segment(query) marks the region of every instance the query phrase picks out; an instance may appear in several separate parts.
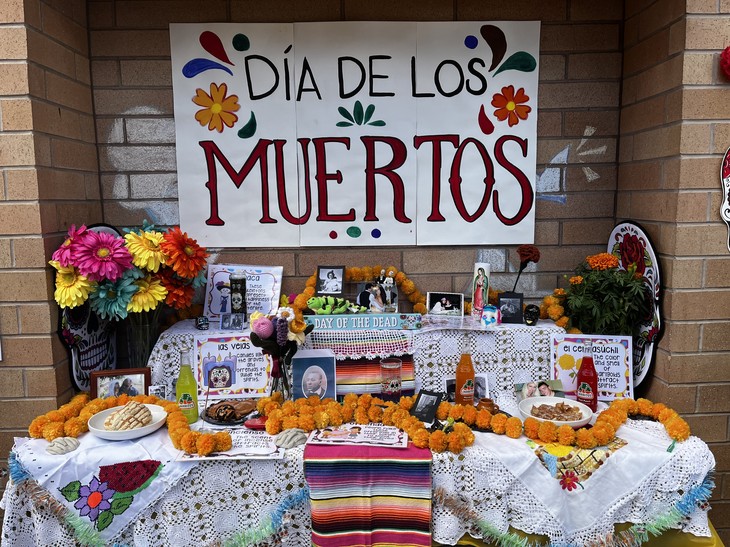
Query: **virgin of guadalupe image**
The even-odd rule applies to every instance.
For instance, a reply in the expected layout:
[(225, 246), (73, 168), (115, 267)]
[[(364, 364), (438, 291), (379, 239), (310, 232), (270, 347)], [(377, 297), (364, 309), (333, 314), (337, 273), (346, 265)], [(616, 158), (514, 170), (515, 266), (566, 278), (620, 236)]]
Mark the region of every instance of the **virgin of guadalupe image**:
[(472, 306), (474, 311), (481, 312), (488, 301), (488, 280), (484, 267), (479, 267), (473, 282), (473, 299)]

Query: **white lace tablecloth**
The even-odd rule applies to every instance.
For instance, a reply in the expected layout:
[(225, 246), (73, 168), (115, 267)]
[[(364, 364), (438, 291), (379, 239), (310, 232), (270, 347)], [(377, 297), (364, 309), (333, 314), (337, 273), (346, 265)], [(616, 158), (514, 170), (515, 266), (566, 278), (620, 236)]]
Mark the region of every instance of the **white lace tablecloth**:
[[(446, 377), (452, 377), (462, 351), (471, 351), (475, 372), (487, 374), (490, 395), (506, 412), (517, 413), (514, 384), (550, 376), (550, 349), (551, 334), (564, 334), (564, 330), (550, 321), (542, 321), (536, 326), (517, 324), (503, 324), (488, 330), (476, 328), (466, 320), (460, 326), (458, 321), (441, 320), (442, 324), (432, 324), (420, 330), (380, 330), (331, 332), (314, 330), (307, 338), (305, 347), (313, 349), (330, 348), (338, 359), (379, 358), (394, 355), (413, 354), (416, 380), (416, 385), (425, 389), (442, 391)], [(165, 384), (168, 393), (174, 393), (173, 384), (179, 373), (179, 357), (182, 349), (192, 347), (195, 335), (219, 336), (230, 335), (231, 331), (208, 330), (196, 330), (192, 319), (177, 323), (160, 336), (151, 354), (148, 365), (151, 369), (151, 380), (153, 385)]]
[[(458, 455), (446, 453), (433, 455), (433, 487), (458, 499), (458, 503), (504, 534), (510, 526), (532, 533), (546, 534), (553, 544), (581, 546), (606, 538), (617, 522), (650, 523), (670, 511), (686, 493), (699, 486), (716, 463), (706, 444), (694, 437), (667, 452), (669, 440), (661, 426), (655, 423), (630, 421), (618, 431), (628, 443), (605, 461), (585, 483), (585, 488), (570, 491), (562, 489), (559, 483), (536, 458), (524, 437), (516, 440), (487, 433), (477, 433), (477, 442)], [(287, 451), (284, 460), (203, 461), (155, 503), (151, 505), (115, 539), (117, 545), (153, 546), (216, 545), (234, 538), (237, 533), (259, 526), (275, 510), (283, 498), (305, 487), (302, 446)], [(1, 503), (5, 511), (2, 538), (3, 546), (23, 547), (74, 545), (73, 537), (58, 518), (43, 504), (34, 504), (22, 487), (10, 482)], [(265, 544), (298, 547), (310, 544), (309, 504), (305, 502), (284, 513), (281, 532)], [(476, 526), (442, 504), (433, 502), (433, 540), (453, 545), (466, 532), (479, 536)], [(710, 536), (705, 507), (692, 506), (688, 516), (679, 523), (684, 531), (700, 536)]]

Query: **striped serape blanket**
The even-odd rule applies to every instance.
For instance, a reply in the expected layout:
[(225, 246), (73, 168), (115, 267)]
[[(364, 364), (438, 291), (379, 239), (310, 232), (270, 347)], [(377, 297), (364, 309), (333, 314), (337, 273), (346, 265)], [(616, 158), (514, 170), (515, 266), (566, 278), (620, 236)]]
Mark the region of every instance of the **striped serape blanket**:
[(431, 547), (431, 452), (427, 449), (419, 449), (410, 444), (408, 448), (389, 448), (358, 445), (308, 445), (304, 453), (305, 476), (310, 489), (312, 528), (312, 545), (319, 547), (371, 546), (382, 547)]
[[(344, 395), (348, 393), (354, 393), (358, 394), (369, 393), (376, 394), (381, 392), (380, 373), (380, 359), (363, 359), (337, 359), (336, 364), (336, 379), (338, 395)], [(402, 355), (397, 357), (402, 361), (401, 371), (402, 387), (403, 392), (413, 391), (415, 387), (415, 379), (413, 355)]]

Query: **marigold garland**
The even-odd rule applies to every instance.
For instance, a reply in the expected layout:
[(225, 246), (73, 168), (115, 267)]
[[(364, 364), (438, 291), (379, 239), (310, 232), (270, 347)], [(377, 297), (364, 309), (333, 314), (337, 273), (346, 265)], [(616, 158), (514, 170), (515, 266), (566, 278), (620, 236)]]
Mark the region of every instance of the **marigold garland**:
[(84, 393), (75, 396), (57, 410), (52, 410), (35, 418), (27, 429), (31, 438), (43, 438), (50, 442), (56, 438), (65, 436), (77, 437), (88, 431), (88, 420), (94, 415), (106, 409), (124, 405), (131, 401), (162, 406), (167, 413), (168, 434), (175, 448), (184, 450), (188, 453), (206, 456), (213, 452), (221, 452), (231, 449), (232, 441), (230, 434), (225, 431), (212, 434), (192, 431), (187, 420), (176, 403), (159, 398), (153, 395), (139, 395), (131, 397), (125, 394), (115, 397), (90, 399), (88, 394)]
[[(426, 296), (418, 290), (414, 282), (407, 278), (406, 274), (393, 266), (383, 267), (379, 265), (374, 266), (354, 267), (345, 268), (344, 281), (355, 282), (371, 281), (375, 279), (381, 270), (385, 270), (387, 275), (392, 278), (402, 294), (413, 304), (413, 312), (423, 314), (427, 313), (426, 302)], [(289, 300), (289, 305), (294, 309), (296, 318), (301, 319), (303, 312), (307, 307), (306, 301), (314, 294), (317, 281), (316, 272), (305, 281), (305, 289), (299, 294)]]

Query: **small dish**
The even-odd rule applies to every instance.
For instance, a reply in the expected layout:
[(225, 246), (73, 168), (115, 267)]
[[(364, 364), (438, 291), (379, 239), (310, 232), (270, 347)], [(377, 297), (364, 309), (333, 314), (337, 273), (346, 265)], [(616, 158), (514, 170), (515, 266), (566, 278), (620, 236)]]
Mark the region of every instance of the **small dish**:
[(122, 408), (121, 406), (111, 408), (96, 414), (89, 419), (88, 423), (89, 431), (96, 436), (103, 439), (116, 441), (121, 440), (129, 440), (139, 438), (147, 435), (157, 430), (165, 424), (167, 413), (160, 405), (144, 404), (152, 413), (152, 422), (145, 426), (129, 430), (117, 431), (108, 430), (104, 429), (104, 422), (110, 414)]
[[(576, 429), (585, 426), (590, 421), (593, 416), (593, 412), (584, 404), (567, 398), (559, 397), (539, 396), (541, 397), (532, 397), (524, 399), (519, 403), (519, 409), (524, 418), (532, 417), (539, 421), (551, 421), (559, 426), (566, 424)], [(582, 419), (572, 421), (550, 420), (533, 416), (531, 413), (533, 406), (538, 406), (543, 404), (548, 405), (555, 405), (558, 403), (564, 403), (570, 406), (576, 407), (581, 411)]]

